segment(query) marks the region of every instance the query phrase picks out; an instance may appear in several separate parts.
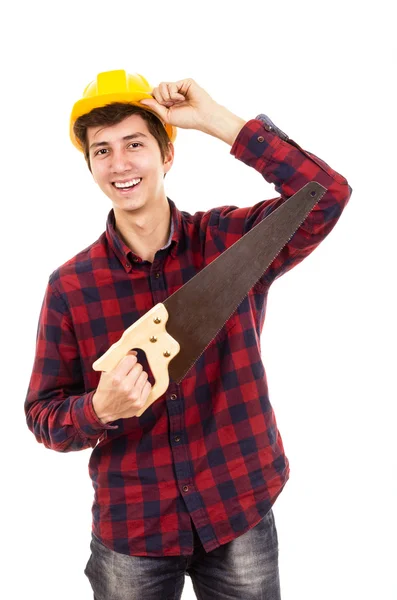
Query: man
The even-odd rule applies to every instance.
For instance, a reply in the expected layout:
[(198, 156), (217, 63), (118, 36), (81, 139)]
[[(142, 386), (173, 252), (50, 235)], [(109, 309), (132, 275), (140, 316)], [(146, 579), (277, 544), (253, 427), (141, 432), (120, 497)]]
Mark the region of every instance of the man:
[[(259, 346), (268, 290), (273, 281), (308, 256), (332, 229), (353, 192), (344, 177), (290, 139), (263, 114), (246, 122), (219, 104), (192, 79), (162, 83), (152, 90), (141, 76), (118, 71), (99, 74), (72, 111), (71, 140), (84, 154), (93, 178), (112, 203), (104, 233), (95, 242), (51, 273), (40, 314), (35, 361), (25, 404), (28, 425), (40, 443), (61, 453), (93, 447), (89, 468), (95, 492), (91, 552), (85, 571), (98, 600), (181, 598), (185, 573), (190, 575), (198, 598), (279, 599), (278, 542), (272, 507), (289, 477), (289, 465), (269, 398)], [(179, 288), (310, 180), (320, 183), (328, 190), (179, 385), (171, 380), (167, 391), (137, 418), (136, 413), (145, 405), (151, 386), (143, 361), (132, 351), (111, 371), (98, 373), (91, 366), (120, 337), (126, 328)], [(199, 130), (227, 142), (233, 156), (260, 172), (282, 196), (242, 208), (226, 205), (192, 215), (180, 210), (164, 192), (164, 178), (173, 164), (176, 127)]]

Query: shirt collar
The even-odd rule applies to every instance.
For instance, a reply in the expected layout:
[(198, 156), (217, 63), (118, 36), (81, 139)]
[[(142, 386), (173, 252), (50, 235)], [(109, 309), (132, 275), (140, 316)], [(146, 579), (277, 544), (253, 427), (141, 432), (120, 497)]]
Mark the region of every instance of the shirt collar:
[[(130, 271), (133, 264), (138, 264), (143, 262), (142, 258), (136, 254), (126, 245), (117, 232), (115, 226), (115, 218), (114, 211), (112, 208), (108, 215), (106, 225), (106, 237), (109, 244), (127, 272)], [(181, 214), (172, 200), (167, 197), (171, 211), (171, 226), (169, 238), (163, 249), (170, 247), (170, 253), (172, 257), (176, 256), (180, 236), (181, 226)]]

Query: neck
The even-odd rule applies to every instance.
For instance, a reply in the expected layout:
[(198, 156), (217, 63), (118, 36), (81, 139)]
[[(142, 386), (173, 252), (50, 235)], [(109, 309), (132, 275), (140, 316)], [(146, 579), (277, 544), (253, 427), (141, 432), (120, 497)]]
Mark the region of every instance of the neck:
[(157, 251), (167, 243), (169, 237), (171, 222), (171, 210), (166, 196), (163, 201), (154, 210), (145, 212), (135, 211), (127, 212), (114, 209), (115, 219), (115, 227), (116, 231), (123, 241), (130, 249), (144, 260), (148, 260), (152, 262)]

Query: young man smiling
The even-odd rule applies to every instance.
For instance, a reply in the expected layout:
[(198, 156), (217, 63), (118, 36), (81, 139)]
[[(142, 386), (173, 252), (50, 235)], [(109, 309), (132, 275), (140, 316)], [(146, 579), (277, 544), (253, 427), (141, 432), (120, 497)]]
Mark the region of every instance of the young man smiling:
[[(274, 280), (306, 258), (333, 228), (353, 192), (345, 178), (320, 159), (299, 146), (262, 114), (247, 122), (217, 103), (192, 79), (162, 83), (151, 91), (143, 77), (121, 71), (99, 74), (72, 111), (71, 140), (83, 152), (95, 181), (112, 202), (104, 233), (94, 243), (51, 273), (40, 314), (35, 361), (25, 404), (28, 425), (40, 443), (61, 453), (93, 447), (89, 465), (94, 491), (91, 555), (85, 570), (97, 600), (181, 598), (185, 574), (190, 574), (198, 599), (229, 598), (279, 600), (278, 542), (272, 507), (289, 478), (289, 465), (269, 398), (260, 347), (268, 290)], [(156, 304), (163, 301), (310, 180), (327, 187), (327, 192), (178, 386), (172, 379), (166, 392), (139, 417), (135, 416), (146, 402), (151, 386), (136, 352), (127, 354), (112, 371), (97, 373), (91, 366), (137, 320)], [(229, 144), (231, 155), (260, 172), (267, 181), (273, 183), (281, 196), (241, 208), (227, 204), (192, 215), (179, 209), (164, 192), (164, 178), (173, 164), (176, 127), (200, 130)]]
[(149, 131), (145, 120), (138, 114), (133, 114), (117, 124), (106, 127), (87, 127), (87, 139), (92, 174), (95, 181), (112, 202), (118, 234), (131, 249), (144, 260), (153, 262), (156, 251), (164, 246), (169, 236), (171, 213), (164, 189), (164, 176), (172, 167), (174, 155), (174, 145), (169, 142), (168, 155), (163, 161), (157, 141)]

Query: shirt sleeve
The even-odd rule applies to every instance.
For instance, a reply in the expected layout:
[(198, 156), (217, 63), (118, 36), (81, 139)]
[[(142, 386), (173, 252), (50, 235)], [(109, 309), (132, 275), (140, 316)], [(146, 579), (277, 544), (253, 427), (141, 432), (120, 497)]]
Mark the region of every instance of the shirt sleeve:
[(25, 413), (28, 426), (38, 441), (48, 448), (63, 452), (79, 450), (95, 446), (99, 439), (107, 429), (113, 429), (118, 427), (104, 424), (98, 419), (91, 401), (96, 390), (85, 391), (78, 346), (70, 315), (64, 302), (49, 281), (46, 290), (40, 313), (36, 339), (36, 346), (33, 367), (25, 402)]
[(252, 119), (245, 124), (237, 136), (230, 151), (233, 156), (259, 172), (267, 182), (273, 183), (280, 196), (273, 199), (261, 201), (250, 207), (222, 206), (212, 210), (211, 221), (216, 233), (218, 248), (226, 249), (310, 181), (315, 181), (326, 187), (327, 191), (309, 214), (306, 219), (270, 265), (260, 280), (268, 286), (277, 278), (298, 264), (315, 249), (334, 227), (351, 195), (352, 189), (345, 178), (334, 170), (320, 158), (302, 148), (285, 134), (281, 137), (277, 134), (278, 128), (269, 125), (259, 119)]

